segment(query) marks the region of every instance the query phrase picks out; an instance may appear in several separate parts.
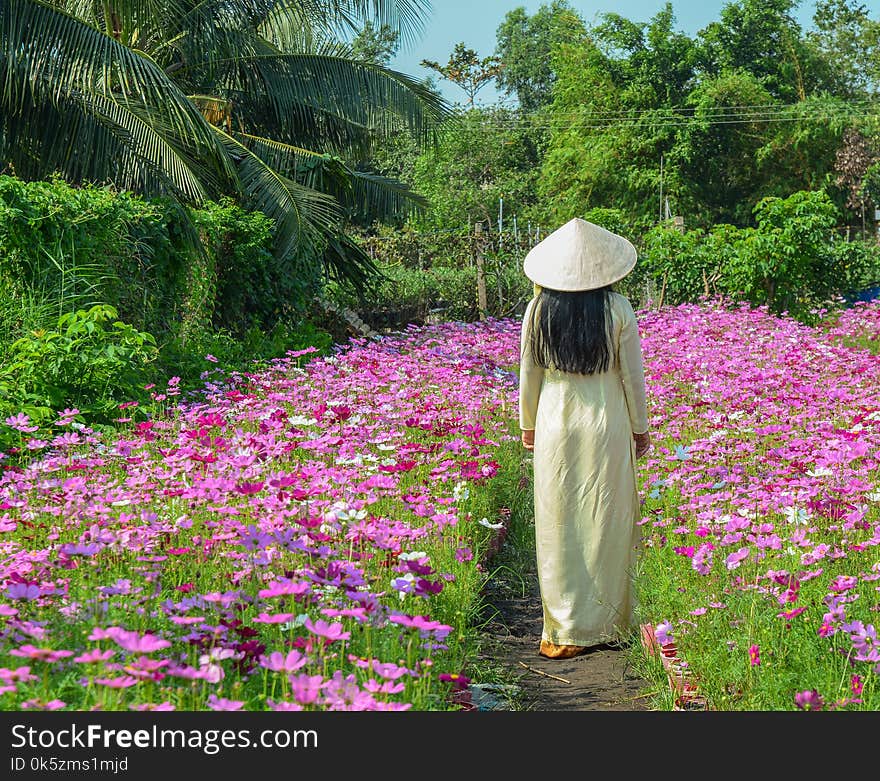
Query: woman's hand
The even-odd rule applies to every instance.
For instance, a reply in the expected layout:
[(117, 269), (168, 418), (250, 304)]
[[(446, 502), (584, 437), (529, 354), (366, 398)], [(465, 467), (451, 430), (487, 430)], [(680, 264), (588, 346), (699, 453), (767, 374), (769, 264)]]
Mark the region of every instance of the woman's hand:
[(649, 431), (642, 434), (635, 434), (633, 435), (636, 447), (636, 458), (640, 458), (645, 455), (650, 448), (651, 444), (650, 435)]
[(530, 451), (534, 451), (534, 430), (523, 430), (521, 436), (522, 443), (525, 448)]

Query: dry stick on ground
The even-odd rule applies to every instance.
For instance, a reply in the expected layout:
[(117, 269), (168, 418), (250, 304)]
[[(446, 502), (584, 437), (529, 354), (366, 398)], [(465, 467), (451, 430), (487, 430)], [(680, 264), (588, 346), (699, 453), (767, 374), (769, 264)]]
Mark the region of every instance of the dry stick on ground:
[(547, 673), (537, 669), (531, 667), (524, 663), (525, 662), (520, 661), (519, 664), (528, 670), (537, 674), (551, 678), (562, 682), (568, 684), (572, 683), (570, 681), (564, 678)]

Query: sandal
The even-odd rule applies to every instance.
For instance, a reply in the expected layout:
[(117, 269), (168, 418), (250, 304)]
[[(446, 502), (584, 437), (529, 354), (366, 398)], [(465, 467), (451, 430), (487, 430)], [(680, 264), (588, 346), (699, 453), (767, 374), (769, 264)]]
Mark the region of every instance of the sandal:
[(586, 646), (568, 645), (558, 645), (546, 640), (541, 640), (539, 652), (539, 655), (552, 659), (568, 659), (576, 656), (582, 653), (586, 650)]

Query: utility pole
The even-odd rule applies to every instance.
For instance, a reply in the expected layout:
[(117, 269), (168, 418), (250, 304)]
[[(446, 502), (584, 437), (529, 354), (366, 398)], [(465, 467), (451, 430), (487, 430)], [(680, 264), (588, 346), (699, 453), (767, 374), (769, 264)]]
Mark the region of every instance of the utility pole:
[(662, 222), (664, 218), (663, 211), (663, 162), (664, 162), (662, 153), (661, 152), (660, 163), (660, 194), (659, 217), (659, 221)]

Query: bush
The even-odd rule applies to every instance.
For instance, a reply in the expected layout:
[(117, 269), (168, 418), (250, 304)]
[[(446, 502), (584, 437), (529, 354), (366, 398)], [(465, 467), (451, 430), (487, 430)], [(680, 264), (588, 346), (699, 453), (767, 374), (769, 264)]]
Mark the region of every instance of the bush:
[[(9, 347), (7, 361), (0, 371), (0, 419), (25, 414), (38, 427), (49, 425), (55, 412), (68, 407), (77, 408), (97, 424), (108, 424), (118, 417), (120, 404), (141, 399), (145, 396), (144, 386), (157, 355), (154, 337), (117, 319), (117, 311), (105, 303), (59, 316), (56, 328), (35, 330), (18, 339)], [(19, 439), (15, 431), (5, 427), (0, 430), (0, 450), (8, 447)]]
[[(453, 321), (474, 321), (480, 317), (477, 296), (477, 271), (475, 266), (467, 267), (434, 266), (424, 269), (411, 269), (400, 265), (383, 271), (384, 277), (372, 292), (369, 301), (357, 297), (332, 284), (327, 289), (328, 296), (337, 303), (357, 311), (361, 318), (375, 329), (400, 327), (410, 323), (422, 324), (432, 316), (438, 319)], [(512, 267), (493, 256), (487, 256), (485, 266), (488, 316), (497, 317), (506, 316), (521, 310), (531, 296), (532, 287), (519, 266)]]

